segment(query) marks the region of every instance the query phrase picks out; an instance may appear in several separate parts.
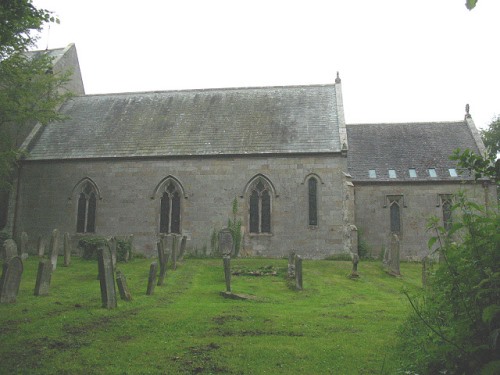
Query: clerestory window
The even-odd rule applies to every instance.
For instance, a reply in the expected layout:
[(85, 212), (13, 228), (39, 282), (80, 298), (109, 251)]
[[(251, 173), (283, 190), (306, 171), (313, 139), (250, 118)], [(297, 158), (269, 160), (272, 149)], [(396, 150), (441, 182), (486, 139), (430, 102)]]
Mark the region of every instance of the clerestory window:
[(249, 219), (250, 233), (271, 233), (271, 195), (269, 187), (263, 179), (259, 178), (254, 184), (250, 191), (249, 201), (250, 215)]
[(168, 234), (172, 233), (181, 234), (181, 193), (179, 187), (174, 182), (170, 180), (165, 185), (163, 194), (160, 201), (160, 233)]
[(95, 233), (96, 207), (97, 205), (96, 192), (94, 188), (91, 183), (87, 182), (82, 185), (82, 188), (78, 199), (77, 218), (77, 233)]

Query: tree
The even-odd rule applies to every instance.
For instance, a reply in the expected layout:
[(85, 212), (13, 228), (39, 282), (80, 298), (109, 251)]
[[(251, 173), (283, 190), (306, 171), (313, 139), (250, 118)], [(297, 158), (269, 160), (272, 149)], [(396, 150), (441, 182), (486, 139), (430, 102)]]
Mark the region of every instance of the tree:
[(478, 0), (466, 0), (466, 5), (467, 9), (472, 10), (476, 5)]
[(481, 136), (483, 141), (489, 152), (492, 156), (496, 156), (500, 151), (500, 115), (495, 118), (491, 122), (488, 129), (481, 131)]
[(59, 22), (48, 10), (35, 8), (30, 0), (2, 0), (0, 4), (0, 230), (5, 220), (7, 193), (11, 185), (12, 175), (16, 161), (20, 156), (19, 146), (32, 128), (37, 123), (46, 124), (51, 121), (58, 119), (57, 106), (66, 100), (71, 94), (61, 89), (68, 80), (71, 72), (63, 73), (52, 73), (52, 59), (47, 53), (27, 53), (28, 49), (33, 48), (38, 38), (37, 34), (46, 22)]
[[(430, 220), (428, 229), (435, 233), (428, 243), (431, 249), (436, 245), (440, 261), (427, 278), (428, 283), (419, 296), (411, 296), (405, 291), (413, 310), (400, 330), (400, 345), (405, 373), (434, 374), (476, 374), (487, 375), (500, 373), (500, 236), (498, 230), (500, 226), (500, 215), (498, 209), (489, 210), (466, 198), (464, 194), (458, 194), (452, 207), (453, 223), (451, 229), (446, 229), (439, 225), (439, 219), (434, 218)], [(495, 171), (491, 166), (493, 159), (472, 154), (469, 149), (462, 152), (457, 150), (453, 156), (458, 162), (459, 167), (470, 170), (475, 177), (496, 178)]]

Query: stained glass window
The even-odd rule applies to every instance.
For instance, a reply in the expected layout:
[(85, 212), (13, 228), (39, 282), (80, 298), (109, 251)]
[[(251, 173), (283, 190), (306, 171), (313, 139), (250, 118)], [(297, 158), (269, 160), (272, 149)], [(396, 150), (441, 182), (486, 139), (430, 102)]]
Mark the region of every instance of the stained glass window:
[(271, 197), (269, 189), (263, 180), (259, 179), (252, 189), (250, 195), (249, 201), (250, 213), (250, 218), (249, 222), (250, 226), (250, 233), (271, 233)]
[(96, 208), (97, 204), (96, 194), (92, 185), (88, 182), (83, 185), (81, 192), (79, 196), (77, 210), (77, 233), (95, 233)]
[(169, 181), (165, 186), (165, 189), (160, 201), (160, 233), (176, 233), (181, 234), (181, 195), (178, 186), (173, 181)]

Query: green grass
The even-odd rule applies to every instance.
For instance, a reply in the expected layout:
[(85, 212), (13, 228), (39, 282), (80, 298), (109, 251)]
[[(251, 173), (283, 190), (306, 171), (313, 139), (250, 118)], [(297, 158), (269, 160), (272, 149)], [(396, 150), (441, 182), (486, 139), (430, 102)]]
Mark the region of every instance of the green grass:
[(26, 261), (17, 303), (0, 305), (0, 373), (73, 374), (369, 374), (392, 373), (396, 368), (391, 356), (397, 328), (410, 308), (400, 290), (420, 287), (420, 265), (403, 263), (401, 267), (402, 278), (394, 278), (383, 272), (378, 262), (363, 262), (359, 264), (360, 279), (348, 279), (352, 263), (343, 261), (303, 261), (304, 291), (294, 291), (285, 279), (287, 261), (278, 259), (237, 259), (232, 261), (232, 268), (249, 271), (271, 266), (278, 270), (277, 276), (232, 276), (233, 292), (255, 296), (253, 300), (232, 300), (223, 298), (218, 294), (225, 289), (222, 260), (212, 259), (186, 259), (175, 272), (169, 269), (164, 286), (156, 288), (153, 296), (145, 296), (150, 260), (138, 259), (118, 266), (126, 276), (133, 298), (131, 302), (120, 301), (117, 309), (110, 310), (102, 309), (96, 263), (73, 258), (71, 266), (66, 268), (59, 266), (53, 275), (49, 297), (33, 297), (38, 260), (33, 256)]

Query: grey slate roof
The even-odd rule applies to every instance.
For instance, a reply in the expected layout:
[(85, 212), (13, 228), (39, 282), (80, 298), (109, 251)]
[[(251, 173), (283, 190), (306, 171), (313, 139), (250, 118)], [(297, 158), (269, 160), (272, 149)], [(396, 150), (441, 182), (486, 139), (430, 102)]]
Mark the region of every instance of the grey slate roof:
[[(479, 154), (477, 146), (470, 129), (465, 121), (457, 122), (417, 123), (346, 125), (349, 143), (348, 160), (349, 171), (355, 181), (390, 181), (461, 180), (462, 177), (450, 177), (449, 168), (456, 168), (456, 162), (448, 160), (454, 149), (459, 148), (463, 150), (468, 148)], [(389, 178), (388, 173), (389, 168), (396, 170), (397, 179)], [(409, 178), (409, 168), (416, 168), (417, 178)], [(428, 173), (428, 168), (435, 168), (437, 177), (432, 179)], [(376, 170), (376, 178), (369, 178), (368, 170)]]
[(338, 116), (336, 112), (336, 93), (334, 85), (220, 89), (92, 95), (73, 98), (62, 106), (60, 111), (68, 118), (64, 120), (47, 125), (31, 149), (27, 160), (73, 159), (82, 158), (178, 156), (197, 155), (221, 155), (283, 153), (340, 152)]

